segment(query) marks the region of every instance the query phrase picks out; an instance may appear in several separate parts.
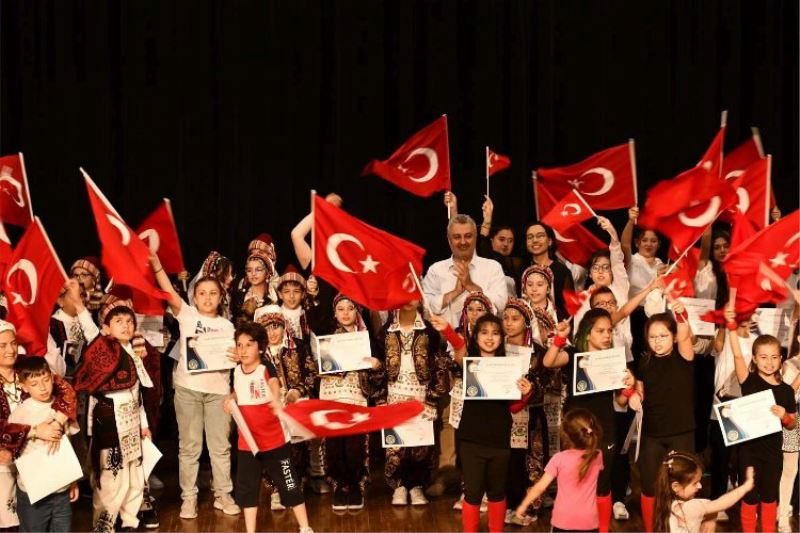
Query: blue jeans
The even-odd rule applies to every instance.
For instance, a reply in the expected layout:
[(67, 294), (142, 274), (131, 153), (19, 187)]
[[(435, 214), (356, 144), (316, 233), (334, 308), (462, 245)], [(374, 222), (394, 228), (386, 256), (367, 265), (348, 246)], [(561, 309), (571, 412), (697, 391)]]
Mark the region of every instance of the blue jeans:
[(68, 490), (51, 494), (32, 505), (29, 499), (27, 493), (17, 488), (17, 513), (20, 521), (19, 532), (61, 532), (66, 533), (71, 531), (71, 523), (72, 513)]

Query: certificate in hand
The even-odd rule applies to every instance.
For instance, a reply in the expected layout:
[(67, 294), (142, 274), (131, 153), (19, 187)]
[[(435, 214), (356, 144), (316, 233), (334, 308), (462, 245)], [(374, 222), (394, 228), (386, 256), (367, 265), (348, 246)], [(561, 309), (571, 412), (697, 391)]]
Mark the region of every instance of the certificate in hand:
[(193, 337), (186, 337), (186, 368), (189, 373), (196, 373), (225, 370), (235, 368), (236, 363), (228, 358), (228, 350), (235, 347), (235, 342), (230, 332), (210, 332), (199, 334)]
[(424, 412), (407, 422), (393, 428), (382, 430), (382, 447), (387, 448), (429, 446), (434, 445), (434, 440), (433, 421), (429, 417), (425, 417)]
[(325, 374), (345, 372), (372, 368), (372, 364), (368, 359), (372, 357), (368, 331), (359, 331), (323, 336), (312, 336), (311, 343), (312, 351), (318, 362), (319, 374)]
[(777, 404), (772, 390), (767, 390), (714, 405), (726, 447), (767, 435), (782, 431), (780, 419), (771, 412), (771, 407)]
[(154, 347), (159, 348), (164, 346), (164, 335), (161, 330), (164, 328), (163, 321), (163, 316), (146, 315), (136, 314), (137, 324), (138, 329), (141, 331), (145, 339)]
[(574, 360), (573, 383), (573, 393), (575, 396), (625, 388), (624, 379), (626, 375), (626, 360), (624, 346), (600, 351), (576, 353)]
[(516, 358), (520, 364), (520, 376), (527, 375), (530, 369), (530, 364), (532, 353), (532, 347), (506, 344), (505, 345), (506, 358)]
[(463, 361), (464, 400), (519, 400), (522, 395), (516, 383), (520, 377), (520, 363), (517, 358), (501, 357), (465, 357)]
[(715, 310), (715, 301), (712, 299), (704, 299), (681, 297), (679, 299), (684, 306), (688, 314), (688, 322), (694, 335), (701, 336), (714, 336), (716, 327), (714, 323), (701, 320), (700, 317), (707, 312)]
[(17, 469), (31, 503), (35, 503), (47, 496), (69, 485), (83, 476), (81, 466), (67, 436), (63, 435), (58, 450), (52, 454), (48, 454), (48, 447), (44, 445), (37, 446), (29, 452), (22, 454), (15, 462)]

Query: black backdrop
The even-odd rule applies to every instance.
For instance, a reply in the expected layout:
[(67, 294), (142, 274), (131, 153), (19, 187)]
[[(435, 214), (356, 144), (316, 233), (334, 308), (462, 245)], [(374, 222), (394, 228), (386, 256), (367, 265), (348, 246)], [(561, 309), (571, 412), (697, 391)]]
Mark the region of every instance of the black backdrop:
[(729, 109), (727, 150), (748, 138), (750, 125), (760, 127), (766, 151), (773, 154), (773, 182), (784, 213), (798, 205), (798, 1), (790, 0), (516, 1), (210, 1), (0, 0), (1, 23), (0, 153), (25, 152), (35, 211), (42, 219), (65, 265), (77, 256), (97, 252), (97, 239), (78, 165), (87, 169), (130, 225), (135, 227), (163, 196), (171, 198), (189, 269), (194, 270), (209, 249), (216, 248), (240, 262), (247, 242), (261, 230), (275, 235), (281, 268), (292, 259), (288, 231), (309, 210), (309, 189), (339, 192), (353, 215), (428, 248), (427, 263), (447, 255), (442, 198), (419, 199), (377, 178), (358, 175), (371, 157), (385, 158), (408, 136), (443, 113), (448, 113), (454, 190), (464, 211), (479, 217), (484, 185), (483, 145), (512, 156), (512, 169), (492, 179), (497, 221), (520, 226), (533, 217), (531, 168), (571, 163), (603, 148), (636, 138), (640, 198), (648, 186), (696, 163), (717, 131), (721, 109)]

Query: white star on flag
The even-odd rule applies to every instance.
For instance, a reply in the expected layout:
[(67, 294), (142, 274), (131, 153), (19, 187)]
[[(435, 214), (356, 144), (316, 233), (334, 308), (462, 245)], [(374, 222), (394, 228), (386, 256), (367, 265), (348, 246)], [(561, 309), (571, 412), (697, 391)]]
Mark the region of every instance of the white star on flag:
[(370, 417), (369, 413), (354, 413), (351, 418), (351, 422), (357, 423), (361, 423), (367, 421)]
[(773, 267), (782, 266), (787, 266), (786, 259), (789, 254), (782, 252), (778, 252), (775, 257), (769, 260)]
[(364, 260), (359, 261), (363, 266), (362, 274), (363, 273), (371, 272), (376, 273), (376, 268), (381, 262), (374, 261), (371, 255), (368, 254)]

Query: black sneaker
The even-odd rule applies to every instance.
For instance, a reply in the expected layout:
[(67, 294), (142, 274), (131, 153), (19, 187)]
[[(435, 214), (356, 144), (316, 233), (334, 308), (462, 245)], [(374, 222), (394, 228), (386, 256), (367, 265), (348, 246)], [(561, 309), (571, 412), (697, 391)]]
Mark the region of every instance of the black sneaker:
[(348, 509), (348, 493), (344, 492), (343, 488), (337, 488), (334, 492), (332, 500), (332, 509), (335, 511), (344, 511)]
[(146, 509), (140, 510), (137, 516), (140, 522), (140, 526), (150, 529), (159, 528), (159, 520), (158, 515), (155, 509), (151, 507), (150, 509)]
[(356, 489), (349, 493), (348, 498), (347, 508), (350, 510), (358, 510), (363, 509), (364, 505), (364, 499), (362, 491), (358, 489)]

